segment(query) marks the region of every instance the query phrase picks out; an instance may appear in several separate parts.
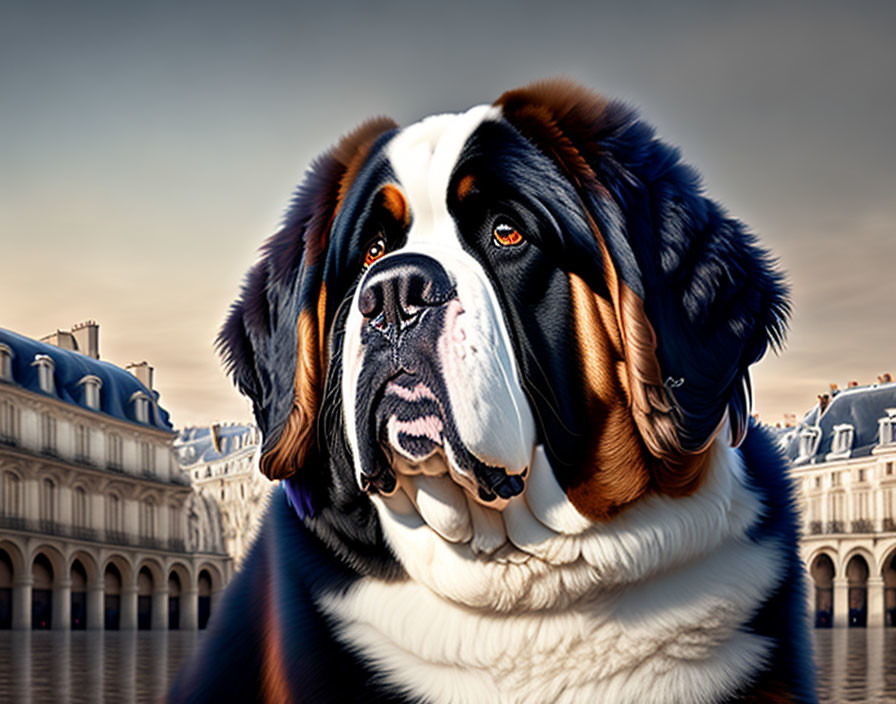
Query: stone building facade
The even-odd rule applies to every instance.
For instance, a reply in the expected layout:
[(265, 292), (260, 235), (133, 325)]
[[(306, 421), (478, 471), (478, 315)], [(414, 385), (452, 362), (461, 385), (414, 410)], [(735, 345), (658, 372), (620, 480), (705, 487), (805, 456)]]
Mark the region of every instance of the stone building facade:
[(236, 569), (240, 565), (255, 536), (260, 519), (267, 505), (270, 493), (275, 484), (264, 476), (258, 468), (257, 455), (261, 438), (259, 429), (253, 425), (231, 423), (187, 428), (180, 433), (174, 444), (177, 460), (190, 477), (193, 485), (200, 495), (216, 503), (221, 514), (222, 535), (226, 551), (234, 560)]
[(98, 358), (98, 325), (88, 323), (37, 341), (0, 328), (0, 628), (34, 629), (190, 629), (205, 626), (217, 595), (231, 577), (232, 565), (220, 538), (220, 516), (214, 502), (195, 491), (173, 457), (173, 442), (176, 436), (151, 384), (151, 368), (145, 363), (134, 366), (133, 374)]
[(888, 373), (873, 384), (863, 387), (853, 383), (843, 391), (832, 386), (831, 393), (820, 396), (817, 404), (795, 427), (782, 431), (781, 440), (791, 464), (791, 473), (798, 485), (803, 521), (801, 553), (809, 574), (809, 607), (817, 627), (844, 626), (896, 626), (896, 384)]

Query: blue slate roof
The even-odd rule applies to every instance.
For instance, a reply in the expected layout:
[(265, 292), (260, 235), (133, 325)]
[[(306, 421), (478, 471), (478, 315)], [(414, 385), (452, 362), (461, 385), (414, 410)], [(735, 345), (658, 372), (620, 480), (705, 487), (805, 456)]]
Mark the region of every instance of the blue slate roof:
[(889, 416), (886, 410), (896, 408), (896, 382), (891, 382), (841, 390), (834, 395), (824, 410), (817, 404), (810, 410), (798, 425), (795, 432), (786, 447), (786, 454), (793, 463), (799, 455), (800, 432), (807, 428), (817, 428), (822, 434), (814, 453), (800, 464), (811, 462), (823, 462), (827, 454), (831, 452), (835, 426), (843, 424), (853, 425), (854, 434), (850, 457), (868, 456), (879, 443), (879, 419)]
[(253, 444), (254, 425), (231, 424), (218, 426), (217, 434), (218, 438), (217, 448), (213, 439), (212, 430), (209, 426), (188, 427), (181, 431), (179, 436), (175, 442), (177, 456), (181, 466), (185, 467), (195, 464), (223, 459), (240, 450)]
[[(158, 405), (158, 393), (149, 389), (131, 373), (113, 364), (29, 338), (14, 332), (0, 328), (0, 342), (12, 349), (12, 383), (33, 392), (50, 396), (94, 412), (102, 413), (125, 421), (168, 431), (173, 431), (168, 412)], [(51, 358), (54, 364), (54, 393), (48, 394), (39, 387), (38, 367), (33, 364), (37, 355), (45, 355)], [(100, 378), (101, 382), (99, 410), (91, 408), (85, 404), (83, 378), (90, 375)], [(137, 420), (135, 405), (132, 400), (133, 395), (140, 391), (149, 398), (149, 423), (143, 423)]]

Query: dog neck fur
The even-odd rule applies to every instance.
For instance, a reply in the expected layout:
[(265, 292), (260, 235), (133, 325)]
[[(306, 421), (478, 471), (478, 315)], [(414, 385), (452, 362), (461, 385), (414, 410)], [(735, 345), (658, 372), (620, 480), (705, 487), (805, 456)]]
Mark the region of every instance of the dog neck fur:
[[(323, 596), (320, 606), (334, 618), (341, 637), (386, 671), (390, 683), (428, 702), (497, 701), (713, 702), (745, 685), (769, 654), (769, 642), (741, 629), (783, 576), (782, 548), (772, 541), (754, 543), (745, 534), (761, 513), (760, 503), (746, 483), (739, 452), (716, 440), (707, 483), (687, 498), (649, 497), (607, 524), (594, 525), (577, 536), (561, 536), (566, 550), (579, 552), (576, 559), (560, 565), (531, 555), (520, 562), (485, 560), (440, 537), (423, 522), (391, 512), (382, 499), (374, 497), (388, 541), (411, 577), (399, 583), (364, 578), (344, 594)], [(515, 612), (496, 610), (489, 595), (516, 594)]]

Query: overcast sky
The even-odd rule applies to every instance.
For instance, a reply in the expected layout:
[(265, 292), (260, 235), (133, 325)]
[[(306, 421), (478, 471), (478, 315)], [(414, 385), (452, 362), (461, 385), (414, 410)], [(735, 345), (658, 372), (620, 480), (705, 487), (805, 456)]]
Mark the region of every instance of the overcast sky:
[(214, 336), (261, 241), (275, 230), (291, 192), (311, 158), (369, 115), (388, 114), (404, 125), (432, 112), (461, 110), (538, 78), (563, 75), (633, 104), (703, 172), (709, 193), (751, 226), (787, 269), (793, 286), (794, 315), (787, 351), (755, 368), (755, 407), (766, 421), (807, 409), (830, 381), (871, 383), (881, 371), (896, 371), (896, 136), (896, 3), (750, 3), (522, 2), (327, 2), (319, 10), (296, 4), (145, 2), (0, 2), (0, 325), (35, 338), (91, 317), (100, 323), (102, 357), (120, 364), (147, 359), (156, 369), (157, 388), (176, 425), (250, 418), (249, 409), (222, 374), (212, 348)]

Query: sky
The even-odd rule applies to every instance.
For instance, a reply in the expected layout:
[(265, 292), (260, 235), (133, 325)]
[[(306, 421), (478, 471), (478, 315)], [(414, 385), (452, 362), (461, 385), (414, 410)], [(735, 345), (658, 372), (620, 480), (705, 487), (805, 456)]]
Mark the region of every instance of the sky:
[(290, 195), (310, 161), (366, 117), (385, 114), (405, 125), (434, 112), (459, 111), (539, 78), (565, 76), (632, 104), (703, 173), (708, 193), (750, 226), (788, 271), (794, 315), (785, 351), (754, 366), (754, 407), (765, 421), (776, 422), (787, 412), (802, 414), (831, 383), (871, 383), (884, 371), (896, 372), (896, 138), (893, 131), (896, 95), (896, 4), (885, 2), (824, 3), (596, 2), (351, 2), (305, 3), (58, 2), (0, 2), (0, 325), (35, 338), (90, 318), (100, 323), (101, 356), (120, 365), (147, 359), (156, 369), (156, 387), (176, 426), (251, 418), (249, 404), (230, 386), (213, 351), (214, 337), (261, 242), (276, 230)]

